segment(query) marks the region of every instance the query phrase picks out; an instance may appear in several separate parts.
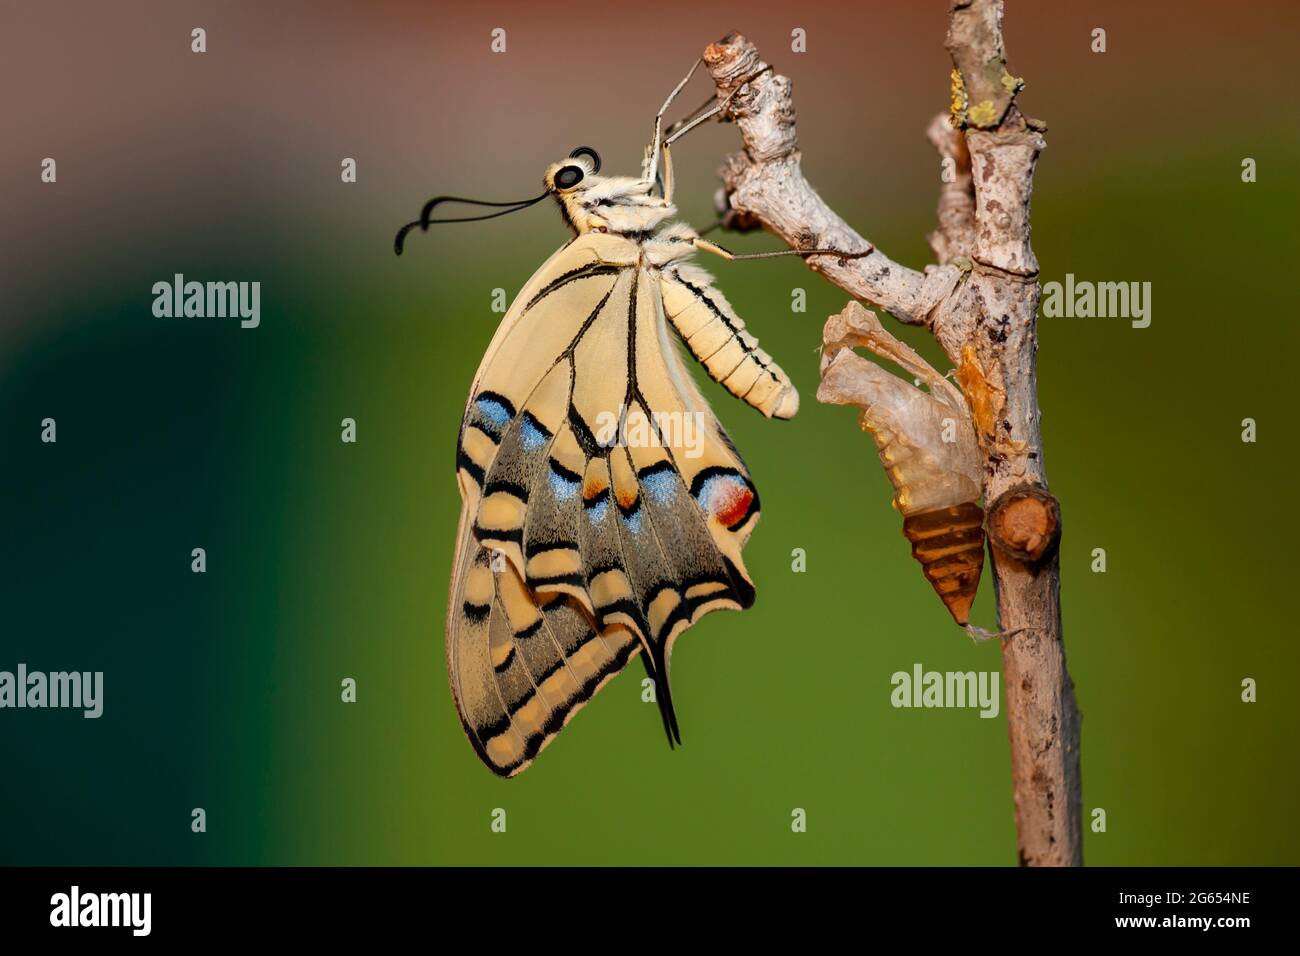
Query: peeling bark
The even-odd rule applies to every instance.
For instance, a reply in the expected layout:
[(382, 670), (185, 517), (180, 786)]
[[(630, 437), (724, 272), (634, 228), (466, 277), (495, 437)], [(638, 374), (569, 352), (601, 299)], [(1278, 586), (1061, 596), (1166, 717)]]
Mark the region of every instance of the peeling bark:
[(1045, 125), (1022, 115), (1014, 101), (1023, 83), (1006, 71), (1000, 0), (953, 0), (946, 43), (954, 63), (952, 112), (930, 124), (928, 136), (942, 157), (953, 159), (954, 178), (941, 186), (937, 229), (929, 238), (939, 262), (919, 272), (895, 262), (852, 229), (818, 196), (802, 175), (790, 79), (776, 75), (746, 38), (734, 33), (705, 49), (704, 58), (722, 100), (731, 96), (724, 115), (738, 124), (745, 150), (727, 158), (721, 171), (731, 223), (760, 223), (794, 248), (832, 248), (871, 253), (855, 260), (809, 255), (808, 265), (853, 296), (907, 323), (928, 327), (952, 361), (971, 405), (984, 464), (983, 499), (1002, 506), (991, 549), (1001, 642), (1020, 862), (1026, 865), (1081, 865), (1082, 813), (1079, 750), (1080, 721), (1062, 641), (1056, 542), (1060, 529), (1060, 510), (1046, 483), (1036, 395), (1038, 264), (1030, 244), (1030, 202), (1035, 161), (1045, 145)]

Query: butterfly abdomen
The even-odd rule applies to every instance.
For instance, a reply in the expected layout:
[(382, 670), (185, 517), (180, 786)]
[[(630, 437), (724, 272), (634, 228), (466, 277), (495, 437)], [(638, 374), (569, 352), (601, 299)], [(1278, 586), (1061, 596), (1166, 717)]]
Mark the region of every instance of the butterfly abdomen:
[(787, 419), (793, 417), (799, 406), (798, 393), (786, 374), (759, 345), (724, 296), (713, 286), (708, 272), (682, 262), (665, 271), (661, 277), (664, 312), (693, 356), (703, 365), (710, 376), (732, 394), (746, 402), (766, 416)]

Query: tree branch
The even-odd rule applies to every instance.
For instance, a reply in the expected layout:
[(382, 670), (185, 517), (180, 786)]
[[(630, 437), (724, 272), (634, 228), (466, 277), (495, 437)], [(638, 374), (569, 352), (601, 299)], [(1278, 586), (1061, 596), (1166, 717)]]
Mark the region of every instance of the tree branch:
[(841, 260), (831, 256), (808, 256), (808, 265), (854, 296), (881, 308), (907, 324), (925, 324), (932, 309), (955, 285), (961, 271), (948, 266), (926, 274), (899, 265), (852, 229), (820, 197), (803, 176), (796, 134), (790, 79), (774, 74), (749, 41), (734, 33), (705, 48), (703, 56), (722, 100), (729, 99), (726, 116), (738, 123), (746, 149), (725, 159), (722, 175), (730, 209), (755, 218), (793, 248), (834, 248), (850, 252), (875, 251), (861, 259)]
[[(1024, 84), (1006, 72), (1000, 0), (952, 0), (947, 45), (954, 63), (951, 116), (931, 123), (929, 137), (955, 174), (941, 186), (937, 229), (929, 238), (940, 264), (919, 272), (895, 263), (878, 249), (856, 261), (810, 256), (807, 264), (853, 296), (910, 323), (928, 326), (957, 368), (984, 462), (983, 500), (991, 504), (989, 530), (1000, 626), (1020, 861), (1027, 865), (1079, 865), (1082, 861), (1082, 805), (1079, 760), (1080, 721), (1062, 643), (1056, 541), (1060, 532), (1060, 508), (1045, 479), (1036, 392), (1038, 264), (1031, 247), (1029, 214), (1033, 174), (1046, 127), (1021, 115), (1014, 99)], [(795, 248), (826, 247), (857, 251), (874, 248), (823, 202), (802, 175), (790, 80), (775, 74), (745, 37), (734, 33), (705, 49), (704, 57), (730, 118), (737, 122), (746, 148), (726, 160), (721, 172), (732, 221), (756, 220)]]
[(941, 187), (938, 215), (938, 229), (928, 237), (930, 245), (940, 263), (949, 264), (962, 257), (969, 258), (974, 248), (975, 224), (975, 194), (969, 153), (964, 135), (953, 127), (947, 115), (938, 115), (927, 130), (927, 136), (941, 156), (944, 176)]

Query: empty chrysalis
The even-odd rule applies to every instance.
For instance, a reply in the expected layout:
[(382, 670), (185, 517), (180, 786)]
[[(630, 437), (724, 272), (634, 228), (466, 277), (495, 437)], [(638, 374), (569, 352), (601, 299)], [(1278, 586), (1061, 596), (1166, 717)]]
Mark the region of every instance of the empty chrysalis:
[[(852, 300), (842, 312), (830, 318), (824, 328), (820, 386), (816, 398), (826, 404), (853, 404), (861, 408), (860, 422), (876, 442), (880, 460), (895, 491), (894, 506), (904, 517), (904, 532), (927, 578), (957, 623), (977, 637), (989, 636), (969, 623), (969, 613), (976, 594), (984, 560), (983, 511), (978, 502), (981, 496), (981, 461), (971, 411), (962, 392), (916, 353), (885, 330), (874, 313)], [(927, 392), (853, 353), (854, 347), (863, 347), (901, 367), (927, 386)]]

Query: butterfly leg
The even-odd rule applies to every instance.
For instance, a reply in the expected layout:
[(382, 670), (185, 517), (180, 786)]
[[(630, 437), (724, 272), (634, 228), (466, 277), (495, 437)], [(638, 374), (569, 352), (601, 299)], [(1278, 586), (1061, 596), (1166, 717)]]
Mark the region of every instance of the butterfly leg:
[(801, 256), (822, 255), (834, 256), (842, 260), (863, 258), (872, 254), (876, 250), (873, 245), (864, 251), (852, 252), (842, 250), (822, 248), (804, 249), (788, 249), (748, 254), (735, 254), (714, 243), (696, 236), (691, 242), (697, 250), (717, 255), (729, 261), (735, 261), (771, 258), (788, 255), (797, 255)]
[(673, 200), (674, 186), (674, 176), (669, 142), (665, 141), (662, 147), (661, 191), (663, 200), (666, 205), (671, 205)]
[(716, 115), (724, 109), (729, 101), (730, 96), (727, 101), (715, 105), (677, 127), (664, 139), (663, 145), (665, 152), (668, 146), (705, 121)]
[(671, 204), (673, 189), (669, 148), (671, 144), (707, 120), (727, 110), (733, 98), (746, 86), (740, 85), (725, 100), (718, 102), (716, 96), (711, 97), (683, 119), (672, 125), (665, 134), (663, 127), (663, 116), (672, 103), (692, 77), (702, 60), (697, 60), (687, 75), (668, 96), (656, 117), (652, 142), (646, 149), (645, 180), (653, 185), (657, 178), (662, 186), (661, 192), (666, 202)]
[(669, 128), (663, 144), (665, 148), (708, 119), (727, 110), (735, 97), (747, 87), (748, 82), (771, 69), (769, 65), (736, 87), (723, 101), (717, 102), (716, 94), (686, 117)]
[(644, 178), (647, 182), (653, 184), (658, 177), (663, 135), (663, 116), (677, 97), (693, 76), (703, 61), (698, 58), (688, 72), (667, 97), (655, 118), (653, 134), (650, 146), (647, 151), (648, 155)]

